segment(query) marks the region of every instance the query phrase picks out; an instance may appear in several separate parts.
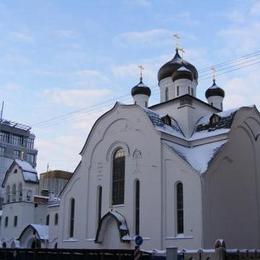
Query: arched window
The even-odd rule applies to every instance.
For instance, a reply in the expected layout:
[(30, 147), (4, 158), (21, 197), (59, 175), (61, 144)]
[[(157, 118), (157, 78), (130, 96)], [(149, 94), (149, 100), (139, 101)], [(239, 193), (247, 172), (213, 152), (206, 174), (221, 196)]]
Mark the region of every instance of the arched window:
[(182, 234), (184, 231), (184, 218), (183, 201), (183, 184), (180, 182), (179, 181), (176, 185), (176, 210), (177, 224), (176, 222), (177, 230), (177, 234)]
[(140, 231), (140, 182), (141, 181), (137, 180), (135, 182), (135, 234), (138, 235), (139, 235)]
[(18, 190), (19, 201), (22, 201), (23, 197), (22, 183), (19, 183)]
[(14, 216), (14, 223), (13, 224), (15, 228), (17, 225), (18, 220), (18, 216)]
[(177, 86), (177, 96), (179, 96), (179, 86)]
[(194, 96), (194, 90), (195, 89), (191, 88), (191, 95)]
[(188, 87), (188, 92), (189, 96), (191, 94), (191, 90), (189, 85)]
[(168, 101), (169, 99), (169, 91), (167, 87), (165, 90), (165, 101)]
[(98, 224), (101, 218), (102, 210), (102, 186), (98, 186), (97, 191), (97, 222)]
[(13, 184), (12, 189), (12, 201), (15, 202), (16, 200), (16, 184)]
[(54, 225), (58, 225), (58, 213), (55, 213), (54, 221)]
[(69, 237), (73, 237), (74, 236), (74, 232), (75, 216), (75, 200), (73, 197), (70, 201), (70, 212), (68, 213), (70, 213), (69, 217), (70, 215), (69, 224)]
[(6, 189), (6, 199), (7, 203), (9, 203), (11, 198), (10, 188), (9, 184)]
[(50, 218), (49, 213), (46, 217), (46, 225), (49, 225), (49, 220)]
[(115, 205), (124, 204), (124, 193), (125, 173), (125, 157), (124, 150), (121, 148), (115, 152), (113, 159), (113, 169), (112, 188), (112, 205)]

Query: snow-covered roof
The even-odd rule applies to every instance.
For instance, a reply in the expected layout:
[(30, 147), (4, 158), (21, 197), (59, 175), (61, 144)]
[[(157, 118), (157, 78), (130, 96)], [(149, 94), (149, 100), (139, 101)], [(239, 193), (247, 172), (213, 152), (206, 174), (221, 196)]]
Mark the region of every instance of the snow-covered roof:
[(220, 149), (227, 141), (228, 140), (221, 140), (223, 141), (214, 142), (201, 145), (193, 147), (187, 147), (170, 142), (169, 141), (165, 141), (168, 147), (169, 147), (187, 162), (197, 171), (201, 173), (205, 172), (208, 168), (209, 163)]
[(32, 165), (28, 162), (23, 160), (15, 159), (15, 161), (22, 170), (26, 172), (30, 172), (37, 173), (36, 169), (32, 167)]
[(38, 234), (40, 239), (43, 240), (48, 240), (49, 238), (49, 227), (47, 225), (35, 224), (31, 224), (31, 226), (35, 229)]
[(171, 125), (164, 123), (163, 118), (166, 115), (160, 115), (157, 113), (149, 109), (145, 108), (144, 109), (144, 110), (153, 124), (155, 128), (159, 131), (164, 132), (168, 134), (182, 138), (184, 138), (184, 136), (177, 122), (172, 118), (170, 118), (171, 124)]

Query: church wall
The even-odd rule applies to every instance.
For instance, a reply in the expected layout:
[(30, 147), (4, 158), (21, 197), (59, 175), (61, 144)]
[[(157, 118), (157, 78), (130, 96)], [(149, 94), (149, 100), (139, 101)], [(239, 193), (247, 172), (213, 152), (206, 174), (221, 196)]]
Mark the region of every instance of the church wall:
[[(201, 246), (202, 232), (201, 234), (202, 224), (201, 220), (202, 218), (201, 188), (200, 175), (196, 172), (185, 162), (166, 146), (163, 147), (164, 182), (164, 194), (165, 198), (164, 221), (164, 248), (171, 247), (185, 248), (188, 249), (200, 248)], [(178, 234), (177, 231), (176, 206), (176, 185), (179, 181), (183, 184), (184, 226), (184, 234)]]
[[(254, 136), (246, 123), (251, 115), (259, 121), (259, 116), (245, 108), (243, 111), (236, 114), (232, 129), (230, 133), (229, 140), (221, 153), (212, 163), (207, 173), (202, 177), (203, 185), (204, 233), (204, 247), (211, 247), (214, 242), (217, 238), (221, 238), (225, 240), (228, 248), (260, 248), (259, 234), (259, 180), (260, 176), (259, 171), (259, 161), (256, 156), (259, 152), (259, 143), (255, 140)], [(260, 123), (255, 130), (259, 131)]]
[[(160, 248), (162, 243), (160, 235), (161, 227), (158, 223), (161, 219), (161, 189), (160, 185), (161, 181), (160, 174), (161, 165), (160, 158), (160, 135), (154, 129), (150, 121), (144, 112), (137, 106), (124, 106), (118, 105), (113, 111), (102, 118), (95, 127), (90, 136), (82, 156), (82, 163), (62, 193), (60, 211), (64, 218), (63, 227), (68, 226), (68, 202), (70, 197), (74, 196), (76, 201), (75, 232), (75, 236), (73, 239), (66, 237), (66, 230), (62, 235), (62, 239), (59, 238), (59, 247), (96, 248), (104, 248), (105, 244), (98, 244), (94, 243), (98, 223), (97, 220), (97, 187), (102, 185), (102, 216), (106, 214), (112, 207), (121, 213), (125, 216), (131, 237), (135, 236), (134, 229), (134, 184), (136, 179), (140, 179), (140, 233), (144, 238), (143, 248)], [(111, 206), (112, 159), (114, 151), (119, 147), (123, 148), (126, 154), (125, 169), (125, 201), (124, 205)], [(118, 241), (118, 237), (110, 237), (110, 247), (116, 246)], [(134, 242), (128, 243), (121, 243), (121, 248), (134, 248)], [(59, 233), (66, 229), (59, 226)], [(119, 237), (119, 231), (115, 232)]]

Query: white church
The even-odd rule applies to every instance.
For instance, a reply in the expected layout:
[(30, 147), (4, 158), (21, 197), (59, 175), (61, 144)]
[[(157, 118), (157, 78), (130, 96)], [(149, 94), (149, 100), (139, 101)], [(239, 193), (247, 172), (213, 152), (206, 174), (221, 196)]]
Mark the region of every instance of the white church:
[[(71, 248), (129, 249), (135, 246), (134, 237), (140, 234), (144, 240), (142, 249), (164, 249), (168, 247), (175, 247), (191, 249), (212, 247), (216, 239), (221, 238), (225, 240), (229, 248), (260, 248), (260, 159), (260, 147), (258, 140), (260, 133), (260, 116), (256, 107), (242, 107), (226, 111), (223, 110), (224, 90), (218, 86), (214, 79), (212, 85), (206, 92), (207, 103), (196, 97), (198, 81), (198, 73), (195, 66), (182, 59), (177, 50), (174, 58), (162, 66), (158, 73), (158, 83), (160, 90), (160, 103), (149, 107), (150, 88), (143, 83), (142, 76), (138, 85), (132, 87), (133, 104), (125, 104), (117, 103), (96, 121), (80, 153), (82, 158), (73, 175), (61, 193), (59, 199), (48, 207), (49, 221), (48, 247)], [(58, 214), (59, 222), (55, 226), (55, 218)]]

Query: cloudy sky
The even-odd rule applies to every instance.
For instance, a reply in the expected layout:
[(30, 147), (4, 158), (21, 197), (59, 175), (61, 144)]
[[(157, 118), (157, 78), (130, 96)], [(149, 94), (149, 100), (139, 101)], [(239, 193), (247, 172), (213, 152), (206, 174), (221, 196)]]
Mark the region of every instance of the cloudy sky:
[(77, 0), (0, 0), (0, 100), (5, 102), (4, 118), (30, 125), (36, 136), (36, 146), (39, 151), (37, 168), (39, 172), (45, 171), (48, 163), (51, 169), (61, 169), (73, 171), (80, 159), (79, 153), (95, 120), (117, 101), (131, 103), (130, 89), (138, 82), (138, 64), (145, 66), (144, 81), (152, 90), (151, 104), (159, 102), (159, 94), (156, 77), (159, 67), (173, 57), (175, 45), (173, 34), (178, 33), (181, 37), (180, 45), (185, 49), (184, 58), (196, 66), (199, 72), (198, 97), (204, 100), (205, 89), (211, 85), (210, 67), (217, 64), (217, 82), (226, 92), (224, 108), (255, 104), (260, 108), (260, 15), (260, 1), (250, 0), (222, 0), (216, 1), (202, 0), (97, 0), (93, 1)]

